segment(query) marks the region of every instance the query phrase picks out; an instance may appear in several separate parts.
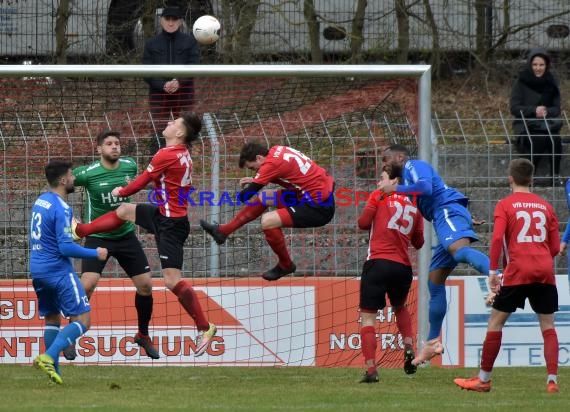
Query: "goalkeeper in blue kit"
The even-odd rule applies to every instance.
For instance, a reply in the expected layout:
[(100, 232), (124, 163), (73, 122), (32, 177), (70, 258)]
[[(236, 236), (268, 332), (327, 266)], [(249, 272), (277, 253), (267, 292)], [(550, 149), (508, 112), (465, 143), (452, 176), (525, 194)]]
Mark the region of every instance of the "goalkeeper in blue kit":
[[(71, 230), (73, 214), (72, 208), (67, 204), (67, 196), (74, 191), (74, 178), (70, 161), (52, 160), (45, 166), (45, 174), (50, 190), (40, 195), (35, 201), (31, 211), (29, 231), (30, 271), (33, 287), (37, 296), (39, 312), (45, 319), (44, 342), (46, 350), (34, 359), (34, 366), (40, 369), (55, 383), (62, 384), (58, 362), (60, 352), (87, 331), (90, 326), (90, 302), (74, 269), (70, 257), (106, 260), (108, 252), (106, 248), (88, 249), (74, 243)], [(60, 331), (61, 314), (70, 318), (70, 323)]]

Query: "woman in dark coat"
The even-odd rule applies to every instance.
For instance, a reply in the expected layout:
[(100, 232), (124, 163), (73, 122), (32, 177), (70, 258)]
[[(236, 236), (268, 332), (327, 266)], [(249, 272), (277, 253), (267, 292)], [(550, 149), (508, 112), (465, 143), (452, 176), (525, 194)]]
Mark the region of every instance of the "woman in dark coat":
[(528, 64), (519, 74), (513, 85), (511, 95), (511, 114), (517, 118), (513, 123), (513, 130), (517, 138), (517, 147), (520, 153), (528, 156), (535, 166), (535, 174), (542, 157), (553, 160), (549, 169), (549, 176), (554, 175), (555, 178), (559, 176), (562, 151), (560, 132), (563, 123), (558, 120), (546, 120), (559, 118), (561, 113), (560, 92), (558, 82), (550, 69), (551, 61), (550, 56), (545, 49), (537, 48), (529, 53)]

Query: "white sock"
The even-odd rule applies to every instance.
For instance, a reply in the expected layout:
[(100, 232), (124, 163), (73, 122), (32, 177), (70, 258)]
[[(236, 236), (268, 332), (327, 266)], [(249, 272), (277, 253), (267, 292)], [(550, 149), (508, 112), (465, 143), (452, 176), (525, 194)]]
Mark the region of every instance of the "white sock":
[(485, 382), (489, 382), (491, 378), (491, 372), (487, 372), (482, 370), (480, 370), (478, 376), (481, 381), (487, 383)]
[(551, 382), (551, 381), (555, 383), (557, 383), (557, 375), (550, 375), (550, 373), (547, 377), (547, 383)]

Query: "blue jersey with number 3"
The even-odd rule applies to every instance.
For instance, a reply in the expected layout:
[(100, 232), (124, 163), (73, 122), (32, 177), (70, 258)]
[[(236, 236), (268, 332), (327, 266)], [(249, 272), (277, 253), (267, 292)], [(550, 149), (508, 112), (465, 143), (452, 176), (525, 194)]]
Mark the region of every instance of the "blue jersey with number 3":
[(39, 196), (32, 207), (29, 235), (30, 265), (30, 271), (32, 278), (59, 276), (63, 273), (74, 272), (71, 259), (63, 254), (60, 247), (61, 243), (73, 243), (73, 238), (71, 232), (71, 221), (73, 214), (72, 208), (59, 196), (52, 192), (46, 192)]

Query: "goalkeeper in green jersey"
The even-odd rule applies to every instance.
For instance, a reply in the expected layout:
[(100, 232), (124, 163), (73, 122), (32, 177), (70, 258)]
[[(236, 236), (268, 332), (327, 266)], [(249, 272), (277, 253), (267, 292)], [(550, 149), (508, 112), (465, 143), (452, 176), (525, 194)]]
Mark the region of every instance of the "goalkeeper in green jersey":
[[(121, 157), (120, 133), (113, 131), (102, 131), (97, 138), (97, 149), (101, 159), (89, 165), (77, 167), (73, 171), (76, 186), (84, 186), (87, 197), (82, 220), (88, 222), (110, 211), (115, 210), (122, 202), (129, 202), (129, 198), (113, 197), (110, 192), (116, 187), (123, 186), (136, 177), (138, 172), (135, 160), (128, 157)], [(146, 356), (157, 360), (160, 355), (150, 339), (148, 330), (153, 308), (152, 281), (149, 263), (141, 244), (136, 236), (134, 223), (126, 221), (121, 227), (111, 232), (97, 233), (86, 237), (85, 246), (89, 248), (105, 247), (131, 279), (136, 289), (134, 301), (138, 317), (138, 331), (133, 341), (146, 350)], [(81, 281), (86, 293), (90, 297), (97, 285), (107, 261), (83, 259)], [(71, 360), (76, 356), (75, 348), (71, 345), (63, 351), (66, 359)]]

